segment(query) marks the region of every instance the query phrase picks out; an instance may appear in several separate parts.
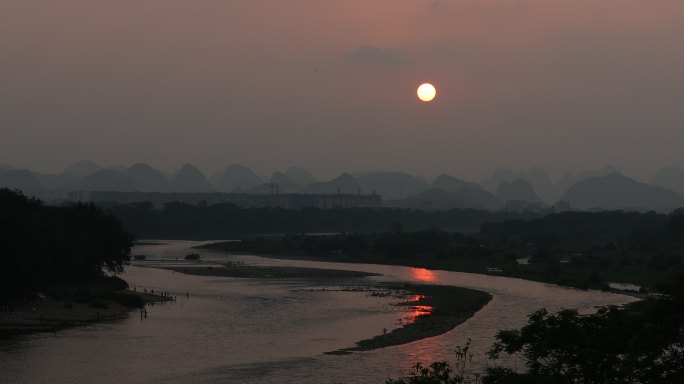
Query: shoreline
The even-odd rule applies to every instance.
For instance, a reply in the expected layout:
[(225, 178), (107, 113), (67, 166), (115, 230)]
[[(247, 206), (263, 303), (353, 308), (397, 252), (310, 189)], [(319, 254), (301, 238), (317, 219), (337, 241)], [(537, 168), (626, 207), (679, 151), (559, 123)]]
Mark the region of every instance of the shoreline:
[(411, 311), (408, 317), (408, 321), (400, 327), (376, 336), (356, 342), (355, 346), (340, 349), (324, 353), (336, 355), (367, 351), (405, 344), (445, 334), (466, 321), (483, 308), (491, 301), (492, 296), (485, 292), (454, 286), (419, 284), (408, 284), (391, 283), (387, 284), (374, 285), (375, 288), (387, 289), (395, 291), (408, 291), (415, 299), (402, 302), (396, 305), (408, 307)]
[[(127, 306), (110, 299), (100, 301), (98, 306), (93, 306), (88, 303), (80, 303), (70, 300), (47, 297), (44, 301), (37, 301), (22, 303), (14, 307), (12, 311), (4, 310), (0, 313), (0, 340), (11, 338), (15, 336), (46, 332), (54, 332), (68, 328), (106, 322), (111, 322), (128, 317), (134, 311), (139, 308)], [(169, 298), (159, 295), (148, 293), (135, 292), (128, 290), (115, 292), (131, 296), (135, 295), (139, 297), (145, 305), (155, 303), (169, 301)]]
[[(370, 283), (365, 285), (369, 290), (384, 294), (389, 291), (407, 298), (407, 299), (395, 305), (409, 308), (409, 314), (402, 319), (402, 326), (371, 338), (358, 341), (355, 346), (328, 352), (324, 354), (346, 354), (377, 349), (404, 344), (440, 335), (450, 331), (467, 320), (484, 307), (493, 298), (490, 294), (481, 291), (454, 286), (401, 283)], [(298, 267), (241, 266), (232, 265), (221, 267), (178, 267), (150, 266), (150, 268), (164, 269), (187, 274), (205, 276), (272, 279), (287, 278), (302, 278), (306, 279), (378, 276), (378, 274), (342, 270)]]
[(218, 247), (212, 247), (212, 244), (221, 244), (219, 243), (209, 243), (204, 245), (191, 247), (195, 249), (207, 249), (227, 254), (246, 255), (281, 260), (292, 260), (322, 262), (335, 263), (364, 264), (370, 264), (394, 266), (399, 266), (411, 268), (422, 268), (436, 271), (457, 272), (488, 276), (496, 276), (554, 285), (560, 287), (581, 290), (593, 290), (634, 297), (640, 300), (656, 297), (659, 295), (652, 293), (644, 293), (627, 290), (621, 290), (613, 288), (608, 289), (588, 288), (582, 288), (570, 285), (564, 285), (542, 280), (525, 278), (521, 276), (505, 274), (493, 274), (485, 273), (463, 269), (447, 269), (425, 264), (426, 265), (412, 265), (409, 263), (390, 263), (375, 259), (363, 260), (352, 259), (347, 257), (341, 257), (317, 256), (297, 254), (275, 254), (252, 252), (236, 252), (226, 251)]
[(193, 275), (222, 277), (266, 279), (291, 278), (319, 279), (324, 278), (353, 278), (379, 276), (382, 274), (334, 269), (295, 267), (269, 266), (237, 265), (224, 265), (220, 267), (192, 265), (186, 266), (165, 266), (159, 265), (143, 266), (146, 268), (155, 268)]

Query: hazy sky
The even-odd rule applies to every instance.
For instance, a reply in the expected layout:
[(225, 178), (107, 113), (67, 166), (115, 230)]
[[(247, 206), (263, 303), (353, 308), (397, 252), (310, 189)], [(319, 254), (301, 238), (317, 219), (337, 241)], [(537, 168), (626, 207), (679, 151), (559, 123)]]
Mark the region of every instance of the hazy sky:
[[(209, 172), (233, 163), (242, 163), (264, 174), (298, 164), (325, 178), (346, 170), (401, 170), (429, 176), (444, 172), (478, 180), (500, 165), (516, 169), (539, 165), (555, 174), (611, 164), (640, 179), (649, 176), (660, 166), (684, 166), (684, 0), (520, 0), (364, 1), (342, 0), (281, 1), (65, 0), (3, 0), (0, 13), (0, 163), (57, 172), (76, 160), (88, 159), (107, 165), (141, 161), (169, 171), (188, 161)], [(415, 89), (422, 81), (434, 81), (439, 96), (427, 105), (416, 100)]]

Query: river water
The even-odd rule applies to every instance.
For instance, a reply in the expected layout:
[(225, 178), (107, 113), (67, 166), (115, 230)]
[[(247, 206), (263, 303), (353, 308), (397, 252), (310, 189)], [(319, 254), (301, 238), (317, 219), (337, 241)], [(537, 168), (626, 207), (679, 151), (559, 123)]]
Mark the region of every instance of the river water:
[[(322, 279), (244, 279), (186, 275), (156, 268), (129, 267), (122, 277), (139, 290), (165, 291), (177, 297), (177, 302), (147, 306), (148, 317), (142, 320), (136, 310), (128, 318), (113, 322), (101, 323), (59, 331), (18, 337), (0, 343), (0, 383), (380, 383), (407, 373), (416, 361), (453, 360), (453, 349), (472, 338), (474, 356), (471, 368), (478, 370), (493, 364), (483, 355), (494, 340), (496, 330), (523, 326), (531, 312), (543, 307), (553, 311), (569, 307), (589, 312), (602, 305), (619, 305), (632, 301), (632, 297), (597, 291), (584, 291), (512, 278), (394, 266), (271, 259), (247, 255), (230, 255), (201, 251), (203, 262), (242, 262), (253, 265), (275, 265), (341, 269), (379, 273), (383, 276), (340, 280)], [(395, 306), (396, 298), (371, 296), (361, 291), (339, 290), (343, 286), (382, 281), (403, 281), (453, 285), (486, 291), (493, 295), (492, 301), (467, 321), (446, 334), (399, 346), (345, 355), (327, 355), (323, 353), (351, 346), (358, 341), (400, 326), (399, 320), (410, 315), (408, 308)], [(159, 245), (139, 245), (132, 252), (147, 255), (147, 260), (138, 264), (169, 264), (191, 252), (196, 241), (169, 241)], [(508, 360), (502, 363), (515, 367), (521, 362)]]

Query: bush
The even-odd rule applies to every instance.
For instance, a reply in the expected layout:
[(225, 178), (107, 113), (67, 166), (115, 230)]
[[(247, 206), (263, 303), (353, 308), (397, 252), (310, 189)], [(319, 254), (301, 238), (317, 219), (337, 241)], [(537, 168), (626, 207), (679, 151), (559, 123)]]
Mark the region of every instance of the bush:
[(388, 379), (385, 384), (476, 384), (480, 382), (480, 375), (476, 373), (468, 374), (466, 370), (467, 364), (472, 361), (473, 354), (468, 352), (472, 341), (469, 339), (464, 347), (458, 346), (455, 351), (456, 357), (456, 363), (453, 369), (447, 361), (433, 362), (428, 367), (424, 366), (419, 362), (413, 366), (413, 372), (407, 377), (398, 380)]

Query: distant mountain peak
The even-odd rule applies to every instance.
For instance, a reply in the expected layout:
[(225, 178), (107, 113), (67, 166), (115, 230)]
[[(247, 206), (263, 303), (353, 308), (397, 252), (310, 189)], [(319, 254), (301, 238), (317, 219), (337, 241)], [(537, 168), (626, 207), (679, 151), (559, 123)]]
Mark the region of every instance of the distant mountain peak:
[(340, 183), (349, 182), (356, 182), (356, 179), (346, 172), (342, 173), (331, 181), (332, 182), (342, 182)]
[(132, 164), (128, 169), (128, 171), (134, 170), (153, 170), (153, 168), (149, 165), (145, 163), (139, 162)]
[(518, 179), (511, 182), (502, 182), (497, 189), (496, 197), (503, 202), (512, 201), (521, 201), (533, 203), (538, 203), (542, 200), (537, 196), (531, 183), (524, 179)]
[(684, 172), (680, 169), (676, 167), (670, 166), (661, 169), (654, 175), (650, 181), (651, 185), (665, 188), (670, 189), (684, 196)]
[(145, 163), (135, 163), (128, 168), (124, 173), (133, 179), (136, 185), (136, 190), (144, 192), (166, 192), (169, 188), (169, 181), (167, 175), (153, 168), (149, 165)]
[(334, 194), (338, 193), (345, 194), (356, 194), (360, 187), (358, 181), (348, 173), (345, 172), (339, 175), (335, 178), (326, 182), (317, 182), (306, 185), (301, 191), (302, 193), (315, 194)]
[(462, 188), (471, 188), (479, 190), (484, 190), (479, 184), (465, 181), (453, 176), (445, 174), (441, 174), (435, 178), (432, 184), (432, 188), (442, 189), (442, 190), (451, 192), (456, 191)]
[(211, 192), (214, 190), (209, 181), (201, 171), (190, 163), (185, 163), (173, 176), (169, 184), (169, 187), (172, 192)]
[(291, 166), (283, 173), (287, 176), (301, 185), (305, 185), (319, 181), (312, 173), (307, 170), (300, 167)]
[(199, 169), (190, 163), (184, 163), (180, 169), (179, 172), (200, 172)]
[(660, 187), (655, 187), (629, 178), (618, 172), (613, 172), (607, 175), (585, 179), (575, 184), (566, 191), (561, 200), (568, 201), (572, 206), (582, 209), (623, 209), (646, 210), (668, 210), (679, 207), (684, 206), (684, 197), (676, 192)]
[(29, 194), (41, 191), (44, 189), (31, 171), (22, 169), (23, 170), (12, 169), (10, 170), (0, 170), (0, 188), (4, 188), (17, 189), (21, 190), (25, 193)]
[(123, 192), (135, 190), (137, 189), (135, 183), (132, 178), (122, 172), (105, 168), (99, 170), (92, 174), (87, 176), (69, 187), (73, 190), (90, 191), (114, 191)]
[(231, 164), (222, 171), (218, 173), (213, 177), (214, 185), (217, 190), (224, 192), (232, 192), (246, 190), (264, 183), (264, 181), (255, 173), (249, 168), (239, 164)]
[(65, 169), (61, 174), (72, 176), (76, 178), (81, 179), (93, 174), (103, 168), (99, 165), (89, 160), (83, 160), (75, 163)]
[(298, 183), (298, 182), (282, 172), (274, 172), (269, 179), (270, 183), (276, 184), (280, 193), (284, 193), (285, 192), (290, 193), (294, 192), (299, 189), (302, 185)]
[(526, 180), (531, 184), (537, 197), (546, 202), (554, 202), (558, 195), (558, 192), (545, 171), (541, 167), (534, 166), (527, 170), (515, 171), (502, 167), (497, 167), (492, 175), (488, 178), (482, 181), (481, 184), (485, 189), (491, 192), (496, 192), (501, 184), (505, 182), (511, 183), (517, 180)]

